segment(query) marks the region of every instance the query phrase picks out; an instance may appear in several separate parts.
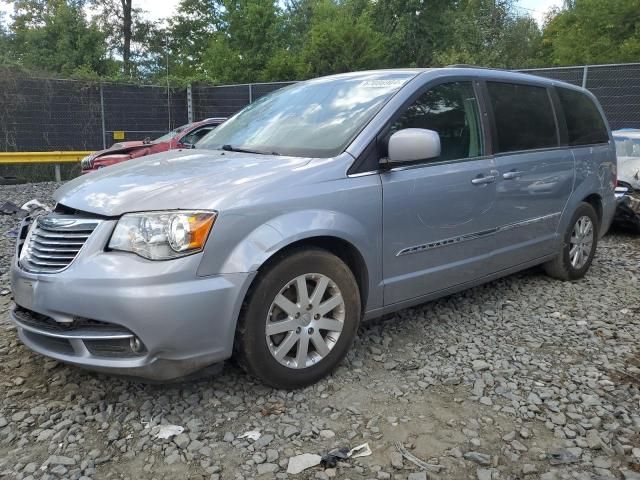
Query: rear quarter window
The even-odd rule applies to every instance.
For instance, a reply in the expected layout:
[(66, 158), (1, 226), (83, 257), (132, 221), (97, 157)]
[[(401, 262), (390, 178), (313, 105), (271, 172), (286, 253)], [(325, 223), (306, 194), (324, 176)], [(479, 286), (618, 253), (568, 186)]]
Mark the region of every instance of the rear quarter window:
[(556, 122), (551, 101), (546, 88), (535, 86), (497, 82), (487, 82), (490, 104), (493, 111), (497, 141), (497, 152), (499, 153), (555, 147), (559, 145)]
[(579, 91), (565, 88), (557, 88), (557, 90), (567, 124), (569, 145), (575, 146), (605, 143), (609, 142), (609, 135), (604, 121), (598, 109), (592, 99), (587, 95)]

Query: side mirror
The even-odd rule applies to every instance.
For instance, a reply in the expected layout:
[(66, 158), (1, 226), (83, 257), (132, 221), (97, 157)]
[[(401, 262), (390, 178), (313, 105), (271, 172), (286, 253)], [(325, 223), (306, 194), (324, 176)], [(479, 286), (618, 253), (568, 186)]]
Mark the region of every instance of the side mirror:
[(390, 138), (388, 144), (388, 163), (399, 163), (430, 159), (438, 157), (441, 152), (441, 147), (439, 134), (432, 130), (413, 128), (409, 128), (395, 132)]

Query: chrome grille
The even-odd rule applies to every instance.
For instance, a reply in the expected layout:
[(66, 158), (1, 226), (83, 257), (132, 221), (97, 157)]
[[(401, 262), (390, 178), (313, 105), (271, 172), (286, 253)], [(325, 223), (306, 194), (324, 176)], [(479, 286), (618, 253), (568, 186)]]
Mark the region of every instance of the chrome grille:
[(24, 270), (36, 273), (56, 273), (62, 271), (70, 265), (100, 222), (95, 219), (80, 219), (75, 217), (50, 215), (35, 218), (24, 241), (19, 256), (19, 264)]

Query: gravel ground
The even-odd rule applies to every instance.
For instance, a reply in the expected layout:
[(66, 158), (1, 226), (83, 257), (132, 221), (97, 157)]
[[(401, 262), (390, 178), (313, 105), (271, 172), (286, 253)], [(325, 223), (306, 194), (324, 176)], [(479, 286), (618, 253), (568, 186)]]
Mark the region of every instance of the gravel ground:
[[(601, 242), (595, 261), (586, 279), (573, 283), (553, 281), (534, 269), (363, 325), (350, 355), (333, 376), (312, 387), (296, 392), (277, 391), (260, 385), (230, 365), (215, 377), (168, 385), (147, 385), (82, 371), (33, 354), (20, 344), (8, 317), (10, 294), (0, 295), (0, 477), (23, 479), (40, 478), (180, 478), (243, 479), (247, 478), (450, 479), (640, 479), (640, 272), (640, 238), (613, 232)], [(335, 447), (354, 446), (367, 442), (373, 452), (370, 456), (342, 461), (334, 468), (313, 467), (298, 475), (286, 474), (290, 457), (305, 453), (322, 454)], [(0, 199), (20, 203), (35, 197), (47, 201), (56, 184), (49, 183), (0, 188)], [(7, 269), (15, 241), (4, 235), (16, 225), (14, 217), (0, 216), (0, 289), (9, 288)], [(432, 465), (426, 473), (398, 453), (395, 442), (401, 442), (410, 453)], [(155, 438), (161, 424), (184, 426), (184, 433), (165, 440)], [(242, 438), (243, 432), (260, 431), (260, 439)]]

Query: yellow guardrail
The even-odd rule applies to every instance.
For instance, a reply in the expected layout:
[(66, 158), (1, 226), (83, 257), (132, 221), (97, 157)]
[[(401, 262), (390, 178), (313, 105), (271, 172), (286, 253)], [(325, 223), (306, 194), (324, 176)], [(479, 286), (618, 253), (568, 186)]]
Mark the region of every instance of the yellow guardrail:
[(0, 165), (5, 164), (34, 164), (49, 163), (54, 164), (78, 162), (79, 161), (86, 156), (94, 152), (92, 151), (52, 151), (48, 152), (0, 152)]

